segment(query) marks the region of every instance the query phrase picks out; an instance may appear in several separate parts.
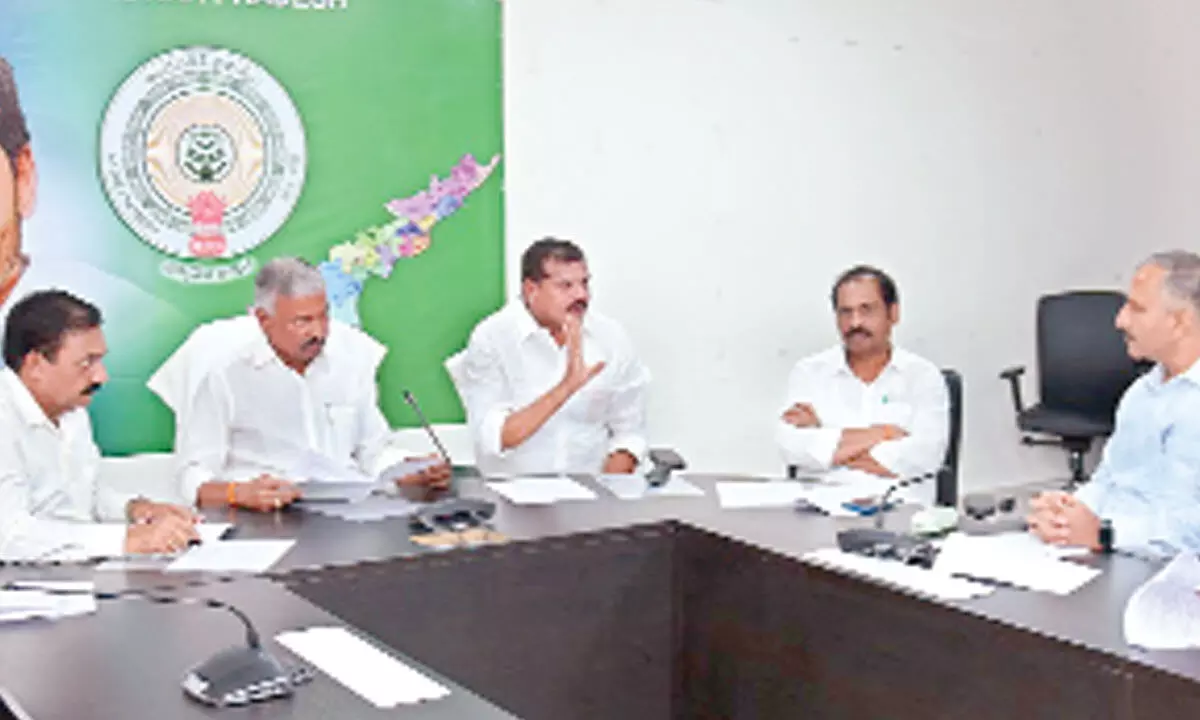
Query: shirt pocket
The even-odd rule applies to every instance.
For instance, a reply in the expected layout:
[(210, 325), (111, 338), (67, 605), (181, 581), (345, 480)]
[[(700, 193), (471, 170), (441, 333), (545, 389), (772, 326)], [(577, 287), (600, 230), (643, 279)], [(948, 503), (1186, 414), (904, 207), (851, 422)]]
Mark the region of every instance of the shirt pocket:
[(333, 403), (328, 406), (329, 441), (330, 449), (333, 458), (339, 461), (349, 459), (357, 447), (360, 431), (358, 419), (358, 411), (355, 405), (340, 403)]
[(891, 401), (882, 404), (876, 414), (875, 424), (894, 425), (906, 430), (910, 429), (914, 413), (914, 408), (912, 404), (904, 402)]

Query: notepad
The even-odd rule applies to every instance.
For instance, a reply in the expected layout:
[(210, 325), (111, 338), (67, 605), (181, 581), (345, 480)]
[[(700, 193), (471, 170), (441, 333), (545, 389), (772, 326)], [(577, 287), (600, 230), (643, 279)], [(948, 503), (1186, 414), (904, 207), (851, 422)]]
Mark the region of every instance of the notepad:
[(378, 708), (393, 708), (401, 704), (412, 704), (440, 699), (451, 694), (448, 689), (342, 627), (314, 627), (308, 629), (282, 633), (275, 638), (287, 648)]
[(657, 497), (703, 497), (705, 494), (703, 490), (690, 482), (677, 476), (671, 476), (666, 483), (656, 487), (649, 484), (644, 476), (632, 474), (606, 474), (598, 477), (597, 482), (606, 488), (615, 496), (624, 500), (633, 500)]
[(487, 482), (487, 486), (513, 503), (520, 505), (538, 505), (551, 504), (562, 501), (583, 500), (594, 500), (598, 497), (594, 491), (567, 477), (516, 477), (508, 480)]
[(1022, 533), (1008, 533), (986, 536), (971, 536), (957, 531), (948, 536), (942, 543), (934, 565), (934, 570), (947, 574), (997, 581), (1018, 587), (1064, 595), (1073, 592), (1100, 574), (1100, 570), (1063, 559), (1065, 553), (1074, 553), (1077, 549), (1064, 549), (1047, 545)]
[(803, 556), (804, 560), (831, 569), (841, 571), (937, 598), (949, 600), (965, 600), (990, 594), (995, 590), (991, 586), (955, 577), (921, 567), (904, 564), (895, 560), (889, 560), (848, 553), (834, 547), (810, 552)]
[(204, 544), (191, 548), (164, 569), (168, 572), (238, 572), (261, 573), (273, 566), (295, 544), (295, 540), (250, 539), (252, 540), (223, 540)]

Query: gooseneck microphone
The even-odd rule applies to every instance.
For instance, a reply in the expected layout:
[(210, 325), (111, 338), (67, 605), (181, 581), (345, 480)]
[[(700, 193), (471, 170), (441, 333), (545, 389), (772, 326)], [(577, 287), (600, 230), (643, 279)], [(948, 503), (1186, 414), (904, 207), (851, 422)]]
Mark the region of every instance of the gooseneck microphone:
[(453, 464), (449, 454), (430, 424), (421, 409), (413, 393), (406, 389), (402, 391), (403, 399), (413, 410), (422, 426), (429, 436), (445, 462), (449, 465)]
[(98, 600), (140, 599), (159, 604), (201, 605), (208, 608), (226, 610), (240, 621), (245, 631), (245, 644), (233, 646), (219, 652), (193, 668), (183, 677), (182, 688), (187, 695), (200, 702), (217, 707), (242, 706), (292, 695), (296, 687), (312, 679), (312, 670), (304, 666), (287, 667), (262, 647), (260, 636), (247, 614), (229, 603), (211, 598), (193, 598), (169, 596), (136, 589), (108, 592), (62, 588), (48, 588), (35, 581), (14, 581), (0, 586), (0, 590), (19, 591), (34, 591), (57, 596), (91, 596)]
[(888, 502), (892, 494), (901, 488), (913, 486), (939, 476), (948, 470), (943, 467), (935, 471), (903, 479), (892, 484), (885, 492), (877, 506), (874, 527), (843, 529), (837, 533), (838, 547), (845, 552), (887, 559), (928, 568), (932, 566), (937, 553), (929, 541), (910, 534), (883, 530), (884, 514), (890, 509)]

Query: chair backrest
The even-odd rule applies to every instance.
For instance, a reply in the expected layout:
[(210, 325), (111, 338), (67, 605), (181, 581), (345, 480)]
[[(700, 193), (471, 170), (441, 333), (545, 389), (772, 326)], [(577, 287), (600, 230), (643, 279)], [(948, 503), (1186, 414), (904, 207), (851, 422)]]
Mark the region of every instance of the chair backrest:
[(953, 369), (943, 368), (942, 373), (947, 386), (949, 401), (949, 434), (943, 466), (945, 470), (937, 477), (936, 502), (939, 506), (957, 506), (959, 476), (959, 456), (962, 436), (963, 398), (963, 381), (961, 375)]
[(1044, 296), (1039, 299), (1037, 314), (1037, 354), (1041, 405), (1046, 409), (1071, 412), (1096, 420), (1111, 422), (1120, 398), (1126, 389), (1140, 374), (1140, 368), (1128, 355), (1124, 339), (1113, 323), (1125, 300), (1124, 294), (1112, 291), (1074, 291)]

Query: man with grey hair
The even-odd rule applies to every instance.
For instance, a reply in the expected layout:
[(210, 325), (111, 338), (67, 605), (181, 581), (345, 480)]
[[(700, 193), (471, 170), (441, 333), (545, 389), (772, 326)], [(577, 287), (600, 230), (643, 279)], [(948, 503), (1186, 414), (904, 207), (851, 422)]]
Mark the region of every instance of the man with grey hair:
[(30, 135), (17, 93), (12, 67), (4, 58), (0, 56), (0, 156), (0, 210), (0, 308), (5, 305), (24, 273), (28, 260), (22, 251), (22, 223), (33, 211), (36, 188), (36, 172), (30, 142)]
[(1108, 552), (1116, 549), (1167, 556), (1181, 551), (1200, 552), (1200, 256), (1181, 250), (1154, 254), (1135, 271), (1127, 301), (1116, 317), (1116, 326), (1125, 334), (1128, 351), (1133, 358), (1155, 361), (1155, 367), (1128, 388), (1118, 407), (1114, 432), (1105, 447), (1103, 459), (1089, 483), (1072, 495), (1061, 492), (1043, 493), (1034, 500), (1028, 521), (1031, 531), (1044, 541)]
[[(361, 331), (329, 319), (324, 281), (318, 270), (299, 258), (279, 258), (266, 263), (255, 279), (254, 316), (258, 327), (231, 339), (231, 347), (222, 348), (223, 360), (203, 375), (183, 417), (177, 410), (177, 449), (182, 495), (202, 506), (228, 506), (270, 511), (288, 505), (300, 496), (295, 480), (317, 479), (298, 475), (314, 472), (314, 457), (330, 472), (376, 476), (403, 451), (390, 446), (391, 431), (377, 405), (376, 371), (386, 349)], [(450, 475), (449, 466), (440, 465), (397, 479), (397, 484), (444, 486)]]

